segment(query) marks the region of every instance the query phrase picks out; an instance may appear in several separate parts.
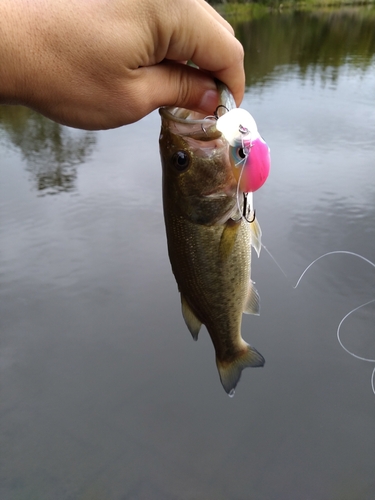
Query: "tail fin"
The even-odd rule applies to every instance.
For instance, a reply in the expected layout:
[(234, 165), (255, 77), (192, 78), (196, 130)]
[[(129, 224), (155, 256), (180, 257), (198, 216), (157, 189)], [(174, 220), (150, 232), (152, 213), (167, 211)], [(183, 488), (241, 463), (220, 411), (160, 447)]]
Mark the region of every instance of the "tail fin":
[(241, 376), (242, 370), (248, 367), (262, 367), (266, 361), (261, 354), (255, 349), (246, 343), (245, 343), (245, 348), (233, 361), (229, 362), (222, 361), (216, 358), (217, 367), (219, 372), (220, 379), (224, 389), (230, 397), (234, 396), (235, 390)]

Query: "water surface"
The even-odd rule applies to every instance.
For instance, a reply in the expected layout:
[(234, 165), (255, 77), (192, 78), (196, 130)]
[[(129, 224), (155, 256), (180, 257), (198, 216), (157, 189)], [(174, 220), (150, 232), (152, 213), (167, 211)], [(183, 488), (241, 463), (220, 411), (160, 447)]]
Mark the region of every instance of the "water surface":
[[(254, 196), (257, 214), (263, 230), (263, 241), (287, 274), (286, 278), (263, 250), (252, 271), (261, 297), (261, 317), (243, 316), (243, 336), (267, 358), (263, 370), (245, 370), (233, 400), (224, 393), (217, 374), (212, 344), (203, 330), (198, 343), (193, 342), (181, 316), (179, 296), (168, 262), (161, 201), (161, 170), (158, 152), (159, 117), (156, 112), (130, 127), (96, 133), (77, 131), (55, 124), (23, 108), (1, 108), (0, 147), (1, 412), (0, 443), (1, 454), (0, 495), (3, 500), (247, 500), (252, 499), (371, 500), (375, 493), (375, 400), (370, 381), (374, 364), (355, 360), (338, 345), (335, 332), (342, 317), (357, 306), (375, 297), (375, 270), (361, 260), (347, 255), (325, 257), (311, 268), (295, 291), (293, 286), (306, 266), (321, 254), (338, 249), (356, 252), (375, 262), (375, 17), (367, 11), (343, 13), (281, 14), (235, 25), (245, 47), (248, 87), (243, 106), (253, 114), (272, 151), (272, 172), (265, 186)], [(342, 341), (359, 356), (375, 358), (374, 304), (355, 312), (342, 326)]]

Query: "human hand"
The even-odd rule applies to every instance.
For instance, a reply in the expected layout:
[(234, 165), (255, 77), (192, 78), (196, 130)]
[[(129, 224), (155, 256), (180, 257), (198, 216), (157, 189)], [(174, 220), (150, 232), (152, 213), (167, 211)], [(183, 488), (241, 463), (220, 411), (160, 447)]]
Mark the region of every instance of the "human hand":
[[(1, 0), (0, 5), (0, 32), (2, 36), (0, 76), (0, 100), (4, 102), (24, 104), (60, 123), (84, 129), (107, 129), (134, 122), (163, 105), (183, 107), (209, 114), (215, 110), (218, 98), (213, 77), (223, 81), (232, 91), (238, 106), (242, 100), (244, 88), (243, 51), (241, 44), (234, 37), (232, 28), (218, 13), (203, 0), (49, 0)], [(201, 70), (184, 65), (186, 60), (192, 60)]]

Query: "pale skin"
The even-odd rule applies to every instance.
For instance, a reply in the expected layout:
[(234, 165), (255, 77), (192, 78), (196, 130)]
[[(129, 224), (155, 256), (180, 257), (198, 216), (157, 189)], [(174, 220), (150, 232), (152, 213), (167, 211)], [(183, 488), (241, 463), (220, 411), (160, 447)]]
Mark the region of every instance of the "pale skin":
[[(83, 129), (108, 129), (135, 122), (159, 107), (167, 105), (183, 107), (210, 114), (214, 111), (218, 99), (214, 78), (221, 80), (229, 87), (239, 106), (244, 92), (243, 48), (234, 36), (231, 26), (203, 0), (0, 0), (0, 103), (24, 104), (60, 123)], [(183, 63), (191, 59), (201, 70), (188, 67)]]

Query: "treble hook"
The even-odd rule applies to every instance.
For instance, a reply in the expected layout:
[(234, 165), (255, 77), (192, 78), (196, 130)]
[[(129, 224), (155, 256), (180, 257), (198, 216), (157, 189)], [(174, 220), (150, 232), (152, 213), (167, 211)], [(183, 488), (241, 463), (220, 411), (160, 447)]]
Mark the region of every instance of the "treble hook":
[(247, 198), (247, 194), (249, 193), (243, 193), (243, 196), (244, 200), (242, 214), (238, 219), (234, 219), (232, 218), (233, 221), (238, 222), (242, 219), (245, 219), (248, 223), (252, 223), (255, 221), (256, 215), (256, 211), (254, 208), (253, 212), (253, 216), (251, 220), (248, 219), (247, 214), (247, 203), (248, 205)]
[(253, 223), (255, 221), (256, 217), (256, 209), (254, 209), (253, 213), (253, 217), (250, 221), (246, 216), (244, 216), (246, 221), (249, 223)]
[(225, 105), (219, 104), (221, 105), (218, 105), (214, 113), (215, 118), (217, 119), (219, 118), (218, 114), (218, 110), (221, 108), (224, 108), (228, 113), (229, 111), (229, 110)]
[[(219, 118), (218, 114), (218, 110), (222, 107), (223, 108), (228, 112), (229, 110), (225, 105), (219, 104), (221, 105), (218, 105), (213, 114), (205, 117), (205, 121), (207, 119), (213, 118), (216, 120), (220, 119)], [(204, 133), (207, 134), (206, 130), (203, 124), (201, 124), (201, 128)]]
[(250, 220), (248, 219), (247, 214), (247, 193), (243, 193), (244, 200), (243, 207), (243, 217), (247, 222), (252, 223), (255, 221), (256, 215), (256, 211), (254, 208), (253, 213), (253, 218)]

